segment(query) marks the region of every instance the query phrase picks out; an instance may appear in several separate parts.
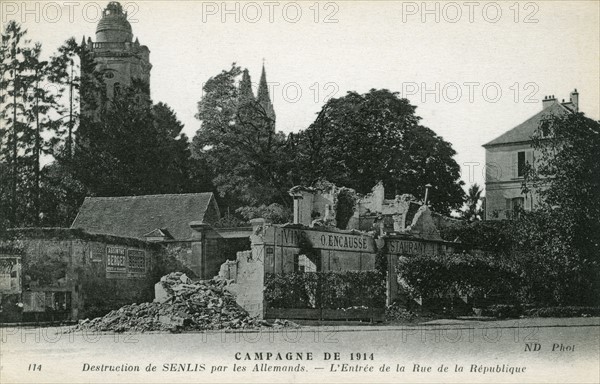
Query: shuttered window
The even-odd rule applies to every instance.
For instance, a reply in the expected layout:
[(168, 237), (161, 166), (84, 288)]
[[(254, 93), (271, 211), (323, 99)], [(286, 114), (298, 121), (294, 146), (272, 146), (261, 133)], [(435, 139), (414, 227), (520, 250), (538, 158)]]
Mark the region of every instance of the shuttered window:
[(525, 172), (525, 169), (526, 155), (525, 151), (521, 151), (517, 153), (517, 177), (523, 177)]

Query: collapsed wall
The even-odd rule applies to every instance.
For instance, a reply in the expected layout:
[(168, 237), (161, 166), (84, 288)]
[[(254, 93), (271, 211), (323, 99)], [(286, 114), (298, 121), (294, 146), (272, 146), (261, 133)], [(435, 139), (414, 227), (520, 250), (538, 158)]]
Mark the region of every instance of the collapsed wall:
[(252, 251), (238, 252), (236, 261), (228, 261), (222, 265), (219, 277), (226, 279), (231, 281), (225, 288), (234, 295), (237, 304), (246, 310), (252, 317), (263, 318), (264, 314), (263, 289), (264, 291), (264, 265), (263, 260), (253, 257)]
[[(417, 200), (414, 196), (408, 194), (398, 195), (393, 199), (386, 199), (384, 185), (380, 182), (372, 188), (371, 194), (361, 195), (351, 188), (339, 187), (327, 182), (322, 182), (314, 187), (295, 186), (288, 192), (294, 199), (294, 224), (299, 224), (309, 227), (332, 227), (344, 230), (357, 230), (371, 233), (375, 235), (383, 235), (387, 233), (417, 233), (417, 226), (418, 214), (429, 210), (426, 204)], [(428, 235), (440, 238), (434, 231), (428, 230)]]
[(198, 281), (192, 281), (184, 274), (179, 271), (163, 276), (155, 286), (156, 297), (153, 302), (127, 305), (104, 316), (80, 322), (73, 330), (121, 332), (143, 332), (150, 331), (240, 329), (256, 328), (266, 326), (282, 326), (286, 323), (278, 322), (272, 324), (262, 321), (249, 313), (237, 304), (233, 294), (228, 290), (228, 281), (216, 277), (210, 280)]

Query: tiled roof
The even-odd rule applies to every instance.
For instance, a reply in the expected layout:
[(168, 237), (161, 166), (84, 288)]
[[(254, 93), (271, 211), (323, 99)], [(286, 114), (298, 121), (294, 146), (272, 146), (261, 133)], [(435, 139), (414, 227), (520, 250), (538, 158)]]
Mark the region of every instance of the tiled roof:
[(83, 229), (91, 233), (99, 233), (138, 238), (142, 238), (157, 228), (167, 232), (176, 240), (185, 240), (190, 238), (193, 232), (189, 225), (190, 221), (205, 222), (205, 216), (210, 206), (213, 205), (218, 219), (218, 208), (212, 193), (194, 193), (190, 194), (172, 194), (118, 197), (86, 197), (71, 227)]
[(530, 140), (536, 130), (539, 126), (542, 119), (549, 115), (554, 115), (559, 116), (571, 112), (568, 108), (559, 103), (556, 103), (549, 106), (515, 127), (493, 140), (483, 145), (483, 147), (491, 146), (514, 143), (525, 142)]

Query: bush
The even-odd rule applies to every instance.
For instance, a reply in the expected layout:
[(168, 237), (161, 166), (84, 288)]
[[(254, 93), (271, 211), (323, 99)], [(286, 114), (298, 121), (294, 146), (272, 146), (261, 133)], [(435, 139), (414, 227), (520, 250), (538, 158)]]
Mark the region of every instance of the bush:
[[(576, 233), (593, 235), (593, 231), (580, 228), (582, 224), (581, 215), (565, 216), (564, 209), (547, 209), (528, 212), (522, 211), (512, 220), (473, 222), (474, 223), (458, 222), (442, 229), (441, 234), (444, 239), (451, 241), (458, 238), (465, 248), (473, 248), (495, 253), (497, 259), (502, 261), (510, 270), (518, 272), (518, 279), (513, 287), (521, 304), (539, 307), (572, 306), (600, 306), (600, 255), (594, 247), (598, 247), (598, 243), (584, 239), (577, 240)], [(589, 204), (584, 205), (589, 208)]]
[(410, 295), (414, 298), (422, 297), (426, 298), (443, 297), (449, 297), (459, 295), (467, 295), (471, 297), (484, 298), (493, 295), (504, 301), (514, 301), (518, 285), (518, 276), (502, 258), (495, 258), (485, 255), (453, 254), (442, 254), (440, 255), (425, 255), (405, 257), (397, 267), (398, 276), (407, 284)]
[(268, 206), (264, 205), (257, 207), (246, 206), (238, 208), (235, 212), (248, 221), (257, 218), (263, 218), (272, 223), (277, 224), (285, 224), (293, 221), (293, 213), (291, 209), (283, 206), (280, 204), (274, 203)]
[(554, 307), (536, 308), (530, 309), (525, 311), (525, 315), (529, 317), (575, 317), (600, 316), (600, 307), (588, 307), (570, 306), (565, 307)]
[(498, 251), (503, 252), (510, 251), (514, 244), (514, 238), (512, 225), (511, 221), (505, 220), (494, 220), (492, 221), (477, 221), (469, 223), (464, 221), (458, 221), (441, 228), (440, 234), (443, 239), (449, 241), (453, 241), (457, 239), (465, 246), (488, 251)]
[(400, 306), (394, 303), (394, 304), (390, 305), (386, 307), (385, 316), (386, 321), (405, 321), (412, 322), (417, 318), (415, 313)]
[(516, 318), (520, 317), (523, 313), (523, 308), (519, 305), (495, 304), (483, 309), (482, 314), (484, 316), (488, 316), (497, 318), (501, 319), (510, 318)]
[(269, 307), (276, 308), (321, 308), (336, 309), (356, 307), (384, 308), (386, 294), (385, 281), (381, 274), (374, 271), (350, 272), (341, 273), (327, 272), (272, 274), (267, 274), (265, 278), (265, 299)]

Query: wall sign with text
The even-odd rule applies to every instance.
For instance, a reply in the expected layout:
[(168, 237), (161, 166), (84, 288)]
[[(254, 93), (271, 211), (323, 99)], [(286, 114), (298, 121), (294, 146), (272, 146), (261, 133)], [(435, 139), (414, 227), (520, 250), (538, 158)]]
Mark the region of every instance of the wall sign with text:
[(124, 247), (107, 246), (106, 251), (106, 268), (107, 278), (143, 277), (146, 273), (147, 267), (146, 253), (144, 250), (134, 249), (128, 249)]

